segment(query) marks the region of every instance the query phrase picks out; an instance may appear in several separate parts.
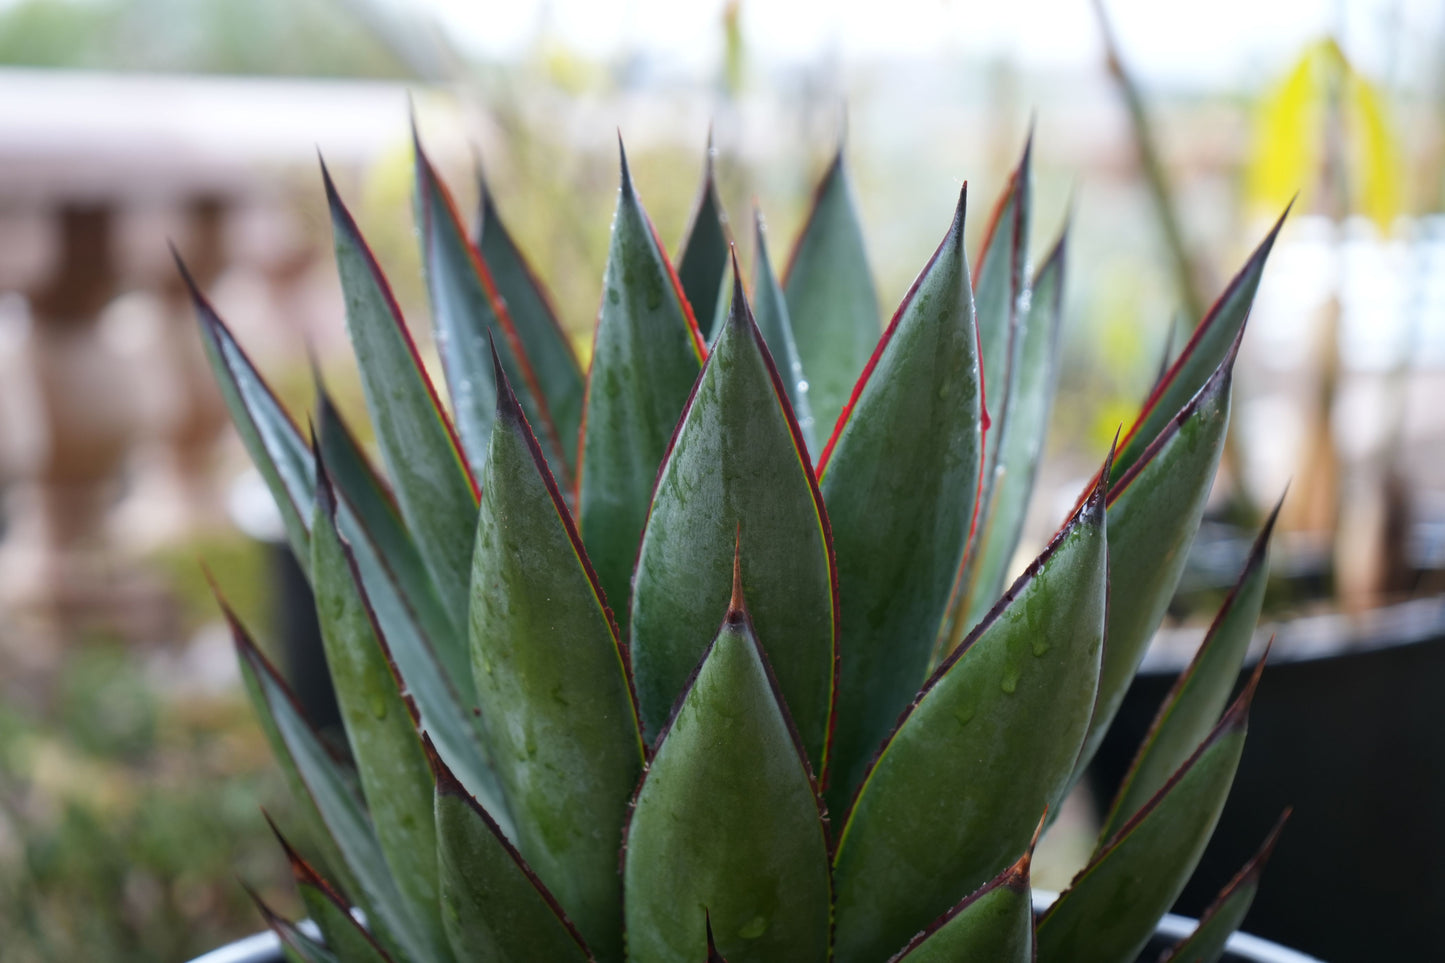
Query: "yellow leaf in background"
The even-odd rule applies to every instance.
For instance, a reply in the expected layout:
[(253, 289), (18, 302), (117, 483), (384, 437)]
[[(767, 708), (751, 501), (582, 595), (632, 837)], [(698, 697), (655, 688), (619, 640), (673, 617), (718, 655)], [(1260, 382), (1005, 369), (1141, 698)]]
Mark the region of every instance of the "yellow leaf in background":
[(1333, 39), (1312, 42), (1283, 80), (1260, 99), (1255, 113), (1253, 150), (1248, 160), (1245, 177), (1246, 203), (1250, 211), (1272, 216), (1298, 192), (1302, 210), (1315, 210), (1326, 165), (1327, 122), (1334, 97), (1341, 113), (1348, 212), (1367, 215), (1386, 233), (1402, 210), (1400, 146), (1389, 119), (1384, 95), (1366, 78), (1354, 69)]
[(1246, 203), (1251, 211), (1263, 209), (1277, 212), (1297, 191), (1301, 192), (1301, 206), (1308, 211), (1322, 159), (1325, 91), (1318, 65), (1317, 46), (1311, 46), (1281, 83), (1262, 97), (1257, 106), (1254, 127), (1253, 148), (1246, 170)]
[(1384, 98), (1377, 89), (1357, 73), (1350, 71), (1345, 89), (1345, 99), (1351, 154), (1348, 165), (1353, 209), (1375, 221), (1383, 232), (1388, 232), (1394, 220), (1402, 212), (1402, 162), (1400, 144), (1389, 123)]

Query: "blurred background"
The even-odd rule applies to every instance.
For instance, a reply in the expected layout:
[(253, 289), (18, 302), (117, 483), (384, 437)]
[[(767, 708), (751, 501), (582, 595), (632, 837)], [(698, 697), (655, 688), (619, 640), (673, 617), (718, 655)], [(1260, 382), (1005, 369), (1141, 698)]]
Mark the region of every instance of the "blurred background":
[[(465, 211), (474, 207), (478, 164), (586, 359), (615, 200), (619, 130), (643, 201), (670, 250), (686, 228), (711, 127), (722, 198), (738, 224), (756, 199), (783, 258), (825, 164), (844, 135), (880, 295), (889, 315), (948, 224), (960, 181), (969, 180), (971, 253), (1033, 125), (1036, 260), (1071, 220), (1061, 389), (1024, 555), (1035, 553), (1201, 315), (1296, 194), (1260, 289), (1241, 357), (1227, 460), (1171, 619), (1145, 669), (1164, 685), (1187, 660), (1264, 516), (1288, 485), (1265, 621), (1280, 628), (1276, 693), (1299, 703), (1256, 719), (1240, 782), (1295, 765), (1293, 788), (1264, 787), (1230, 803), (1241, 835), (1180, 908), (1197, 913), (1289, 801), (1297, 807), (1276, 862), (1308, 868), (1302, 887), (1266, 880), (1252, 928), (1333, 959), (1364, 958), (1317, 922), (1373, 892), (1406, 909), (1445, 900), (1445, 842), (1424, 839), (1445, 802), (1445, 725), (1434, 698), (1445, 671), (1445, 279), (1445, 7), (1425, 0), (1217, 0), (1207, 9), (1137, 0), (1025, 0), (1007, 5), (931, 0), (785, 0), (681, 3), (644, 0), (0, 0), (0, 955), (8, 960), (180, 960), (261, 926), (238, 879), (280, 908), (295, 909), (288, 873), (260, 813), (287, 814), (286, 790), (245, 703), (204, 565), (275, 656), (305, 683), (306, 597), (211, 380), (166, 241), (174, 242), (259, 366), (302, 418), (312, 399), (308, 347), (355, 425), (364, 421), (347, 349), (315, 154), (330, 164), (422, 339), (430, 334), (410, 211), (409, 109)], [(1096, 803), (1082, 795), (1050, 838), (1039, 883), (1061, 889), (1087, 855)], [(1260, 747), (1271, 730), (1290, 738), (1278, 759)], [(1363, 785), (1377, 789), (1364, 802), (1326, 794)], [(746, 264), (750, 231), (735, 231)]]

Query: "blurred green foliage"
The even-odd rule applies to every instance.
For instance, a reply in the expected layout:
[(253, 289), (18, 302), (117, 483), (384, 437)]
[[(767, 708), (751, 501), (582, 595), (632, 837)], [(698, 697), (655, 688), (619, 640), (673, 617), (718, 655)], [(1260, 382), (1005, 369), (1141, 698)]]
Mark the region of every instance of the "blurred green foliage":
[(330, 77), (404, 78), (413, 75), (406, 65), (351, 12), (345, 0), (23, 0), (0, 13), (0, 65), (107, 70)]
[(186, 699), (163, 695), (143, 659), (116, 643), (89, 642), (72, 651), (44, 706), (18, 698), (0, 699), (0, 931), (6, 963), (85, 960), (89, 963), (184, 959), (259, 928), (259, 921), (237, 878), (284, 904), (290, 897), (289, 875), (261, 815), (262, 806), (285, 825), (292, 808), (284, 785), (239, 693)]
[(225, 588), (227, 602), (245, 625), (256, 627), (262, 636), (269, 636), (275, 596), (274, 576), (268, 566), (267, 546), (235, 531), (200, 536), (159, 551), (147, 560), (163, 577), (176, 607), (179, 626), (188, 637), (200, 628), (217, 622), (219, 613), (209, 577)]

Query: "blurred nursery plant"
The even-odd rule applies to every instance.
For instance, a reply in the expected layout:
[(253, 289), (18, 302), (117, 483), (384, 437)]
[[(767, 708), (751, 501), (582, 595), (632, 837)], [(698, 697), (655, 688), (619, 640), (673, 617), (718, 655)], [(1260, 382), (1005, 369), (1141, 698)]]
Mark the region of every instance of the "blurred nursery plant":
[[(786, 271), (774, 273), (760, 217), (750, 287), (733, 258), (710, 161), (675, 272), (644, 211), (624, 158), (590, 371), (580, 369), (538, 279), (510, 237), (486, 184), (471, 235), (417, 140), (414, 207), (450, 407), (430, 382), (385, 279), (324, 167), (347, 321), (387, 479), (368, 460), (324, 391), (303, 434), (199, 290), (194, 298), (211, 361), (241, 435), (274, 494), (292, 545), (310, 574), (351, 752), (342, 760), (315, 735), (280, 676), (233, 617), (237, 650), (254, 707), (304, 809), (315, 863), (286, 848), (319, 940), (267, 909), (264, 914), (294, 959), (363, 961), (562, 960), (1133, 961), (1193, 870), (1231, 788), (1258, 674), (1229, 702), (1260, 603), (1267, 529), (1196, 659), (1162, 709), (1085, 871), (1036, 918), (1028, 873), (1036, 838), (1099, 744), (1173, 592), (1211, 485), (1229, 415), (1232, 364), (1274, 232), (1267, 237), (1207, 315), (1044, 552), (1005, 591), (1050, 415), (1067, 254), (1066, 230), (1030, 272), (1031, 174), (1028, 148), (1001, 197), (972, 274), (963, 247), (966, 186), (940, 243), (883, 333), (842, 148), (826, 170)], [(1234, 882), (1183, 958), (1214, 959), (1248, 907), (1258, 866)]]

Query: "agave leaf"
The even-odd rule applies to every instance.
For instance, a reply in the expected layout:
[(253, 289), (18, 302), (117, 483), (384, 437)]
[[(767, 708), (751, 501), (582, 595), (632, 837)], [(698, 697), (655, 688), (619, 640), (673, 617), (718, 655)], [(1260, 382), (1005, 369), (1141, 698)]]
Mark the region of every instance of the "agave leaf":
[(539, 427), (542, 445), (555, 472), (570, 481), (572, 467), (563, 453), (575, 440), (560, 438), (543, 393), (489, 269), (469, 239), (448, 188), (438, 176), (413, 127), (416, 167), (415, 209), (437, 340), (460, 438), (474, 476), (478, 476), (486, 455), (496, 403), (496, 387), (488, 345), (489, 336), (499, 345), (502, 366), (514, 383), (524, 386), (521, 401), (530, 421)]
[(703, 360), (704, 347), (690, 308), (634, 189), (623, 152), (621, 188), (605, 275), (605, 284), (587, 390), (579, 505), (581, 534), (613, 611), (627, 612), (632, 571), (657, 472)]
[(384, 276), (324, 167), (323, 174), (331, 212), (338, 270), (345, 299), (347, 327), (359, 365), (364, 395), (386, 467), (396, 489), (400, 509), (447, 611), (459, 625), (466, 612), (472, 531), (476, 508), (476, 492), (453, 430), (428, 377)]
[(965, 642), (929, 680), (870, 769), (844, 825), (835, 856), (837, 958), (845, 963), (880, 959), (1011, 863), (1028, 844), (1045, 811), (1056, 806), (1066, 788), (1092, 712), (1100, 665), (1108, 587), (1104, 489), (1099, 484), (1077, 514)]
[(424, 944), (422, 960), (450, 960), (437, 909), (436, 846), (427, 765), (416, 729), (418, 718), (413, 702), (401, 692), (396, 672), (368, 601), (362, 591), (354, 559), (336, 531), (334, 492), (319, 465), (317, 503), (312, 526), (312, 563), (313, 583), (327, 661), (377, 840), (412, 926), (408, 932)]
[(728, 318), (731, 312), (732, 299), (733, 279), (730, 273), (724, 273), (721, 278), (708, 331), (707, 342), (710, 351), (725, 327)]
[[(479, 733), (480, 725), (470, 708), (478, 704), (469, 660), (458, 670), (438, 657), (441, 647), (432, 642), (435, 637), (422, 623), (407, 602), (406, 594), (367, 527), (347, 516), (347, 506), (338, 504), (337, 527), (344, 534), (358, 573), (359, 583), (405, 689), (419, 716), (421, 727), (431, 733), (444, 757), (472, 793), (478, 796), (510, 834), (515, 830), (495, 770)], [(322, 438), (343, 428), (328, 426), (323, 408), (323, 426), (318, 433)], [(332, 464), (323, 457), (328, 478), (334, 478)], [(454, 640), (447, 636), (447, 645), (454, 646)]]
[(1036, 929), (1039, 963), (1133, 963), (1153, 933), (1158, 920), (1176, 900), (1198, 862), (1222, 811), (1243, 749), (1249, 706), (1259, 679), (1258, 669), (1246, 688), (1199, 747), (1148, 804), (1097, 854), (1040, 920)]
[[(474, 701), (461, 638), (441, 604), (432, 581), (388, 491), (343, 423), (318, 379), (319, 411), (318, 441), (346, 504), (339, 517), (341, 532), (352, 543), (374, 545), (375, 551), (364, 551), (358, 561), (368, 590), (380, 592), (379, 581), (394, 578), (407, 606), (441, 654), (459, 653), (461, 660), (452, 659), (452, 677), (465, 687), (464, 698)], [(219, 317), (194, 286), (191, 291), (215, 375), (252, 460), (259, 466), (286, 523), (289, 540), (304, 570), (310, 566), (309, 528), (315, 497), (314, 459), (303, 437)]]
[(716, 949), (735, 963), (754, 961), (824, 962), (829, 956), (830, 892), (825, 832), (815, 787), (799, 740), (743, 606), (740, 576), (735, 568), (733, 598), (722, 626), (657, 743), (651, 763), (638, 790), (622, 857), (629, 959), (637, 963), (708, 958), (707, 925), (716, 937)]
[(303, 931), (294, 923), (278, 915), (251, 890), (245, 887), (269, 929), (275, 933), (280, 941), (283, 953), (290, 963), (340, 963), (339, 958), (323, 945)]
[[(410, 614), (434, 650), (433, 658), (444, 660), (447, 673), (468, 703), (475, 702), (465, 647), (460, 632), (438, 597), (421, 555), (411, 537), (389, 488), (384, 484), (318, 378), (316, 444), (341, 501), (337, 527), (354, 548), (365, 543), (369, 559), (358, 559), (366, 589), (373, 595), (378, 581), (392, 582)], [(314, 484), (309, 491), (308, 505), (314, 502)], [(390, 628), (382, 612), (383, 631)]]
[(833, 528), (840, 597), (847, 607), (839, 641), (841, 670), (828, 792), (829, 810), (842, 813), (874, 752), (922, 683), (969, 533), (980, 464), (980, 390), (973, 310), (963, 240), (966, 187), (947, 235), (902, 302), (821, 457), (820, 485)]
[(1131, 472), (1116, 477), (1109, 496), (1110, 582), (1111, 591), (1103, 666), (1095, 712), (1076, 770), (1075, 779), (1093, 757), (1115, 714), (1176, 588), (1209, 493), (1221, 453), (1229, 419), (1231, 375), (1235, 352), (1230, 352), (1196, 396), (1168, 424)]
[(529, 266), (501, 220), (488, 184), (478, 172), (480, 198), (476, 245), (495, 282), (497, 296), (507, 306), (521, 353), (528, 359), (554, 423), (568, 469), (563, 477), (572, 477), (576, 472), (585, 387), (585, 380), (575, 354), (541, 283)]
[(641, 773), (645, 753), (627, 666), (627, 656), (569, 513), (507, 379), (498, 368), (498, 408), (483, 483), (472, 584), (471, 649), (485, 727), (517, 825), (518, 846), (594, 950), (608, 960), (622, 957), (621, 883), (616, 866), (627, 806)]
[(431, 732), (449, 763), (474, 795), (480, 797), (510, 834), (514, 829), (494, 770), (477, 731), (481, 725), (470, 710), (478, 702), (465, 645), (440, 604), (393, 501), (318, 381), (317, 447), (338, 495), (337, 527), (353, 553), (363, 589), (406, 688), (420, 713), (422, 727)]
[(642, 720), (648, 734), (658, 733), (715, 633), (715, 613), (726, 608), (728, 576), (739, 539), (752, 617), (812, 765), (823, 773), (834, 693), (838, 608), (828, 523), (799, 429), (789, 410), (783, 386), (736, 279), (730, 318), (703, 370), (661, 471), (637, 562), (630, 638)]
[(1021, 158), (995, 208), (973, 276), (985, 400), (985, 422), (992, 422), (985, 434), (985, 466), (979, 499), (981, 512), (986, 513), (992, 494), (1004, 417), (1016, 389), (1015, 376), (1027, 301), (1027, 262), (1032, 202), (1032, 180), (1031, 159), (1032, 136), (1030, 132)]
[(385, 860), (366, 809), (351, 781), (303, 716), (297, 703), (277, 672), (264, 657), (227, 609), (246, 688), (272, 749), (293, 787), (293, 796), (303, 804), (314, 825), (312, 837), (329, 868), (366, 911), (384, 944), (399, 958), (426, 960), (425, 942), (414, 934), (415, 925), (406, 911)]
[(782, 282), (799, 356), (808, 375), (812, 413), (826, 429), (832, 427), (841, 414), (858, 377), (874, 350), (880, 331), (879, 301), (867, 261), (862, 231), (841, 146), (817, 187), (809, 216), (793, 251)]
[(1178, 945), (1164, 952), (1158, 963), (1216, 963), (1224, 954), (1228, 940), (1239, 928), (1248, 912), (1258, 888), (1263, 870), (1290, 815), (1290, 810), (1286, 809), (1257, 852), (1225, 887), (1203, 914), (1195, 931)]
[[(288, 782), (292, 798), (299, 803), (307, 838), (330, 870), (339, 877), (344, 888), (354, 892), (358, 889), (330, 825), (337, 820), (321, 809), (324, 803), (330, 811), (344, 813), (343, 824), (350, 823), (360, 838), (371, 834), (362, 803), (351, 785), (342, 762), (335, 758), (327, 744), (309, 723), (284, 678), (257, 647), (228, 605), (216, 594), (233, 639), (244, 688), (269, 745)], [(312, 782), (320, 782), (320, 792), (311, 789)]]
[(1029, 852), (977, 891), (966, 897), (908, 943), (889, 963), (956, 963), (963, 961), (998, 963), (1033, 963), (1033, 918), (1029, 875), (1032, 847)]
[(309, 451), (296, 426), (237, 341), (206, 298), (173, 248), (172, 252), (195, 309), (206, 354), (230, 416), (252, 461), (266, 482), (281, 515), (292, 550), (304, 569), (309, 559), (309, 518), (314, 488), (313, 464)]
[(960, 637), (983, 617), (1000, 593), (1023, 529), (1040, 461), (1056, 384), (1056, 359), (1064, 289), (1066, 228), (1033, 281), (1028, 309), (1016, 333), (1007, 400), (995, 427), (999, 440), (992, 475), (992, 492), (986, 508), (981, 506), (977, 532), (964, 575), (966, 596), (960, 599), (955, 630)]
[(810, 458), (817, 454), (816, 429), (809, 396), (810, 386), (804, 374), (794, 335), (786, 301), (773, 270), (767, 250), (765, 232), (761, 212), (754, 208), (755, 245), (754, 278), (753, 282), (755, 319), (772, 356), (775, 360)]
[(592, 961), (593, 957), (557, 903), (510, 844), (487, 812), (470, 797), (434, 752), (428, 752), (435, 783), (434, 813), (442, 920), (457, 959), (496, 961), (500, 963), (562, 963)]
[(717, 299), (721, 292), (719, 282), (726, 279), (726, 269), (731, 243), (727, 229), (728, 220), (718, 195), (714, 173), (714, 158), (716, 154), (711, 130), (709, 130), (702, 184), (677, 257), (677, 275), (683, 291), (697, 320), (713, 318)]
[(1210, 730), (1226, 706), (1248, 648), (1259, 615), (1268, 575), (1266, 549), (1279, 509), (1278, 503), (1253, 545), (1240, 578), (1223, 603), (1193, 660), (1166, 696), (1123, 781), (1101, 830), (1098, 847), (1103, 847), (1160, 788)]
[(1190, 340), (1167, 373), (1153, 389), (1133, 427), (1125, 434), (1114, 469), (1116, 482), (1145, 455), (1149, 446), (1168, 426), (1174, 413), (1196, 395), (1228, 356), (1245, 325), (1269, 254), (1289, 211), (1289, 206), (1198, 325)]
[(707, 944), (707, 963), (728, 963), (722, 955), (716, 948), (715, 938), (712, 929), (710, 916), (705, 916), (705, 920)]
[(309, 917), (319, 928), (327, 946), (341, 959), (353, 963), (390, 963), (391, 958), (372, 935), (357, 922), (346, 899), (295, 851), (268, 816), (271, 828), (284, 851)]

